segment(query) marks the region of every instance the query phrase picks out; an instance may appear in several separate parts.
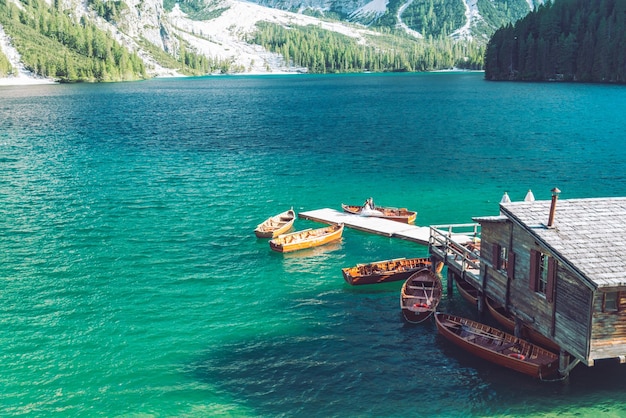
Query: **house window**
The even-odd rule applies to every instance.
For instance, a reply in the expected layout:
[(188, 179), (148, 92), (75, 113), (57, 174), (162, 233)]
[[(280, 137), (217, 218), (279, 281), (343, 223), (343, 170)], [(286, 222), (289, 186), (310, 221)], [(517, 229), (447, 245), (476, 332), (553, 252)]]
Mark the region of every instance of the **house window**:
[(514, 279), (515, 259), (515, 254), (507, 248), (495, 243), (493, 245), (492, 262), (493, 268), (505, 274), (510, 279)]
[(548, 255), (541, 253), (539, 255), (539, 273), (537, 279), (538, 279), (536, 291), (545, 295), (547, 287), (548, 281)]
[(508, 269), (508, 251), (506, 247), (500, 247), (499, 263), (498, 267), (500, 271), (505, 271), (505, 273)]
[(557, 260), (546, 254), (536, 250), (531, 250), (530, 259), (530, 272), (529, 283), (531, 290), (545, 296), (548, 302), (553, 302), (556, 289), (557, 267), (558, 269)]
[(495, 242), (493, 245), (492, 260), (492, 264), (494, 268), (500, 271), (507, 271), (508, 259), (508, 252), (506, 247), (501, 246)]
[(620, 292), (604, 292), (603, 307), (603, 312), (615, 312), (619, 311)]

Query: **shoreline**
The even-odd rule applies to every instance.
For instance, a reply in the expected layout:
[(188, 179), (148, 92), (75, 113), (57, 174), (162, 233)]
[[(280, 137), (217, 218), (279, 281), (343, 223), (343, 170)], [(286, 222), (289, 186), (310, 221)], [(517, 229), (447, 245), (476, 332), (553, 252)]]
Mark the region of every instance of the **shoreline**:
[(44, 85), (59, 84), (58, 82), (51, 79), (20, 76), (16, 77), (10, 77), (0, 78), (0, 86), (15, 86), (38, 85)]
[[(152, 79), (183, 78), (203, 77), (212, 76), (239, 76), (290, 75), (303, 75), (307, 72), (289, 71), (261, 72), (252, 71), (252, 72), (225, 74), (210, 74), (199, 76), (175, 75), (163, 74), (148, 78), (147, 80)], [(61, 83), (52, 79), (23, 76), (16, 77), (8, 77), (0, 78), (0, 87), (11, 86), (47, 85), (61, 84)], [(452, 69), (425, 71), (428, 73), (455, 72), (483, 72), (483, 70), (467, 70), (454, 68)]]

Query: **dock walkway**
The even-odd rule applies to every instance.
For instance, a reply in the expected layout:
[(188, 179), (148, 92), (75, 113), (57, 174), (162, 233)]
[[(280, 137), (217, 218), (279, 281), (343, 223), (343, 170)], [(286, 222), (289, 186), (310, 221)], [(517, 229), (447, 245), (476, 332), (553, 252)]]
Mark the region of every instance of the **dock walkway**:
[[(426, 226), (420, 226), (374, 217), (368, 217), (356, 215), (328, 208), (302, 212), (297, 215), (301, 218), (327, 224), (338, 223), (343, 223), (347, 227), (370, 233), (407, 240), (424, 245), (428, 245), (430, 236), (430, 227)], [(457, 242), (467, 242), (471, 241), (471, 236), (460, 234), (454, 234), (451, 238)]]

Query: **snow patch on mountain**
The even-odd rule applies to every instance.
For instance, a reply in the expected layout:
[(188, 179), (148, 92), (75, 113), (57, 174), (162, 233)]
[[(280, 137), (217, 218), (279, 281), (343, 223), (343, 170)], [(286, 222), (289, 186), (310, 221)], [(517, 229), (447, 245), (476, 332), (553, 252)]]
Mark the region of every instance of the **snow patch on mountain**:
[(478, 0), (463, 0), (465, 8), (465, 12), (466, 22), (462, 27), (453, 32), (450, 36), (455, 39), (468, 39), (468, 40), (472, 38), (471, 28), (476, 25), (476, 23), (483, 19), (479, 12), (477, 2), (478, 4)]
[(176, 6), (167, 16), (168, 21), (181, 37), (199, 53), (214, 58), (222, 60), (229, 60), (241, 68), (247, 73), (268, 73), (302, 71), (303, 69), (294, 67), (284, 61), (281, 55), (267, 51), (261, 46), (247, 43), (247, 39), (256, 29), (256, 24), (260, 22), (268, 22), (288, 27), (295, 25), (302, 26), (313, 25), (322, 29), (336, 32), (354, 38), (361, 44), (366, 44), (365, 35), (377, 35), (377, 33), (364, 28), (353, 27), (339, 22), (323, 21), (310, 16), (264, 7), (257, 4), (238, 0), (227, 0), (220, 3), (220, 7), (227, 8), (219, 17), (205, 21), (192, 20)]
[(388, 0), (372, 0), (361, 7), (353, 11), (349, 16), (350, 20), (370, 20), (383, 15), (387, 10)]
[(423, 38), (423, 35), (417, 31), (413, 30), (409, 26), (405, 24), (401, 17), (405, 10), (412, 4), (414, 0), (409, 0), (401, 6), (398, 10), (396, 17), (398, 22), (397, 26), (404, 30), (408, 34), (416, 38)]
[(52, 83), (55, 81), (50, 79), (39, 77), (34, 74), (25, 68), (21, 61), (21, 57), (17, 50), (13, 46), (10, 39), (4, 30), (1, 24), (0, 27), (0, 49), (5, 56), (6, 56), (14, 70), (14, 74), (4, 78), (0, 78), (0, 85), (14, 85), (37, 84), (47, 84)]

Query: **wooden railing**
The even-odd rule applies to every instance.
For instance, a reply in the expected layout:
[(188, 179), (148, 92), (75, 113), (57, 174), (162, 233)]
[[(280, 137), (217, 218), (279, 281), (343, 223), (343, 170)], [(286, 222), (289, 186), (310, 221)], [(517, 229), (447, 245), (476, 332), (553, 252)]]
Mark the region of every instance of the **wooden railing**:
[(430, 227), (429, 248), (431, 253), (435, 253), (442, 259), (448, 262), (457, 264), (461, 271), (472, 270), (480, 270), (480, 225), (475, 223), (469, 224), (439, 225)]

